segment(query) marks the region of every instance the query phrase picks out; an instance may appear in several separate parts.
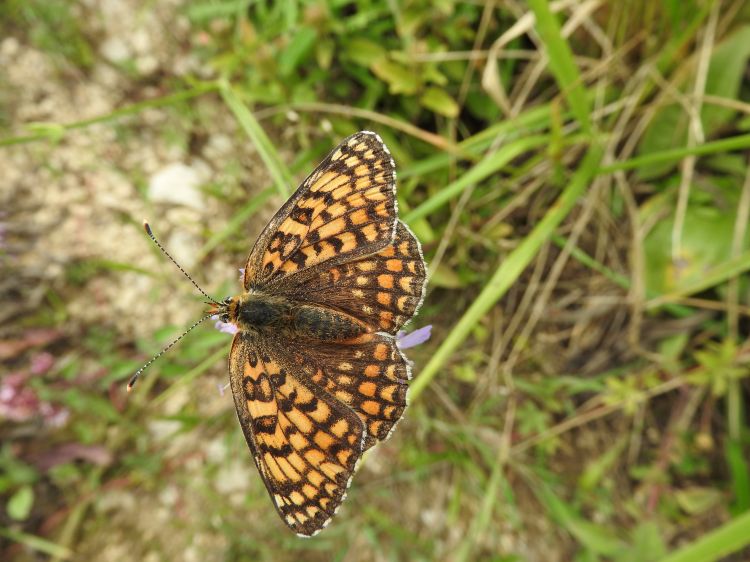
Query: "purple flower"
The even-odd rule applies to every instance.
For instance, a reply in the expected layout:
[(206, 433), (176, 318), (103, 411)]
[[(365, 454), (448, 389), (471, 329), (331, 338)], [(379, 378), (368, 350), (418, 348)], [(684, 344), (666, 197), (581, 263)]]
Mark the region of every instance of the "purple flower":
[(421, 344), (425, 342), (430, 338), (431, 334), (432, 325), (428, 325), (417, 329), (408, 334), (404, 331), (399, 331), (397, 334), (397, 343), (400, 349), (407, 349)]
[(233, 335), (237, 333), (238, 329), (237, 325), (230, 323), (223, 322), (220, 320), (216, 320), (215, 324), (215, 328), (221, 332)]

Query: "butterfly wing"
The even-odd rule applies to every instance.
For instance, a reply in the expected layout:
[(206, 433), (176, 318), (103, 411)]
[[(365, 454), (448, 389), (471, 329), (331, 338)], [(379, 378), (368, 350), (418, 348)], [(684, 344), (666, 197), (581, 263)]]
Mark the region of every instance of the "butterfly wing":
[(377, 252), (390, 242), (394, 234), (397, 212), (395, 196), (395, 166), (388, 150), (378, 135), (367, 131), (362, 131), (347, 138), (327, 156), (275, 215), (260, 235), (248, 258), (244, 275), (244, 289), (264, 287), (299, 272), (323, 263), (332, 265)]
[(389, 437), (395, 426), (402, 417), (407, 404), (408, 381), (411, 376), (409, 363), (399, 349), (394, 337), (379, 333), (369, 333), (349, 342), (315, 342), (305, 345), (303, 371), (311, 382), (353, 410), (363, 422), (367, 433), (364, 444), (365, 450)]
[(262, 336), (240, 332), (234, 338), (229, 360), (231, 385), (240, 424), (257, 467), (274, 504), (283, 521), (300, 536), (312, 536), (328, 524), (346, 495), (346, 491), (362, 451), (366, 431), (359, 417), (348, 407), (306, 381), (294, 359), (287, 352), (288, 348), (274, 344)]
[(375, 254), (328, 268), (317, 268), (309, 273), (305, 272), (289, 280), (290, 287), (284, 289), (284, 294), (292, 300), (303, 300), (342, 311), (367, 324), (374, 332), (379, 331), (395, 335), (415, 314), (423, 299), (426, 280), (426, 268), (419, 241), (404, 223), (397, 221), (396, 233), (392, 242)]

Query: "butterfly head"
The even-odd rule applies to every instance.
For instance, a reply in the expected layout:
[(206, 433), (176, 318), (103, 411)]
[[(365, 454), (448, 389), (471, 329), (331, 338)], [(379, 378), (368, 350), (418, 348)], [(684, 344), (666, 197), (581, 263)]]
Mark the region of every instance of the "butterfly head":
[(226, 296), (221, 302), (210, 303), (211, 307), (208, 313), (218, 316), (220, 321), (227, 323), (232, 322), (236, 322), (239, 297)]

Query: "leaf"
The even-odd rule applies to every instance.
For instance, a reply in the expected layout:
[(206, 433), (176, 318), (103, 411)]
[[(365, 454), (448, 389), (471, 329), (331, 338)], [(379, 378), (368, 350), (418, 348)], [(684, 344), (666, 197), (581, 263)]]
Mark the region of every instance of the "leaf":
[(436, 87), (428, 87), (420, 98), (420, 103), (425, 107), (437, 113), (453, 119), (458, 116), (460, 109), (457, 103), (448, 93), (441, 89)]
[(621, 458), (621, 454), (628, 441), (628, 436), (624, 435), (618, 440), (614, 442), (612, 447), (599, 457), (591, 460), (586, 467), (579, 479), (579, 487), (584, 490), (593, 490), (605, 476), (612, 471), (612, 466)]
[(291, 40), (279, 57), (279, 72), (281, 76), (290, 76), (313, 49), (315, 45), (317, 34), (314, 29), (307, 27), (300, 27), (294, 33)]
[(12, 495), (8, 502), (6, 510), (9, 516), (13, 519), (19, 521), (25, 520), (29, 515), (33, 506), (34, 498), (34, 494), (32, 486), (28, 485), (24, 485)]
[[(744, 26), (716, 47), (712, 57), (707, 77), (706, 94), (734, 99), (739, 97), (745, 71), (750, 53), (750, 26)], [(707, 136), (711, 136), (736, 114), (736, 110), (713, 104), (704, 104), (701, 114), (704, 130)]]
[(715, 561), (723, 559), (728, 555), (741, 549), (750, 544), (750, 512), (746, 512), (706, 533), (696, 540), (663, 558), (659, 562), (680, 562)]
[(322, 39), (317, 42), (316, 53), (316, 57), (318, 64), (322, 69), (329, 70), (334, 56), (336, 47), (333, 41), (329, 39)]
[(0, 340), (0, 359), (7, 359), (16, 357), (28, 349), (34, 347), (43, 347), (55, 341), (63, 336), (63, 332), (58, 330), (50, 329), (28, 329), (19, 339)]
[[(746, 65), (750, 54), (750, 26), (743, 26), (717, 46), (712, 54), (704, 94), (732, 99), (738, 98)], [(638, 149), (638, 154), (643, 155), (684, 146), (686, 143), (689, 118), (682, 106), (676, 103), (665, 106), (654, 118), (646, 130)], [(709, 139), (736, 114), (736, 110), (704, 102), (701, 112), (701, 119), (705, 136)], [(637, 173), (641, 179), (649, 179), (660, 175), (673, 168), (674, 163), (663, 162), (640, 167)], [(692, 87), (692, 80), (681, 88), (683, 92)]]
[(666, 547), (658, 526), (655, 521), (646, 521), (639, 524), (632, 533), (632, 541), (631, 545), (615, 558), (616, 562), (649, 562), (657, 560), (665, 555), (666, 551)]
[(535, 491), (542, 502), (547, 508), (554, 519), (566, 529), (583, 546), (597, 554), (611, 556), (622, 550), (623, 544), (611, 531), (602, 526), (592, 523), (581, 518), (572, 507), (558, 498), (548, 486), (541, 484)]
[(383, 58), (374, 62), (370, 67), (374, 74), (389, 85), (389, 92), (393, 94), (403, 94), (412, 95), (417, 92), (420, 82), (418, 75), (413, 71), (402, 65), (388, 59)]
[[(738, 206), (738, 191), (735, 186), (715, 180), (713, 184), (705, 187), (697, 185), (693, 187), (689, 204), (685, 216), (681, 240), (681, 254), (679, 263), (674, 263), (672, 257), (672, 231), (674, 223), (674, 201), (671, 193), (657, 196), (641, 207), (641, 221), (652, 221), (656, 223), (644, 241), (646, 292), (651, 295), (657, 296), (667, 293), (680, 292), (706, 279), (709, 271), (725, 263), (730, 259), (735, 220)], [(750, 247), (750, 231), (748, 231), (742, 249)], [(663, 220), (655, 221), (658, 216)]]
[(382, 46), (375, 42), (362, 38), (357, 37), (352, 39), (346, 43), (342, 56), (361, 66), (370, 68), (375, 62), (386, 58), (387, 52)]
[(453, 269), (442, 263), (440, 263), (437, 268), (431, 273), (430, 280), (430, 285), (433, 287), (441, 287), (451, 289), (457, 289), (462, 287), (463, 285), (461, 278)]
[(104, 447), (100, 445), (87, 445), (79, 443), (68, 443), (60, 445), (48, 450), (33, 458), (33, 464), (43, 471), (47, 471), (58, 465), (80, 459), (97, 465), (104, 466), (109, 465), (112, 461), (112, 454)]
[(723, 494), (716, 489), (704, 487), (695, 486), (690, 488), (675, 491), (674, 494), (676, 500), (681, 509), (690, 515), (697, 515), (705, 512), (723, 501)]
[(659, 342), (658, 346), (659, 354), (659, 362), (663, 365), (666, 370), (676, 373), (680, 368), (679, 359), (684, 351), (689, 340), (689, 334), (685, 332), (680, 333), (669, 336)]

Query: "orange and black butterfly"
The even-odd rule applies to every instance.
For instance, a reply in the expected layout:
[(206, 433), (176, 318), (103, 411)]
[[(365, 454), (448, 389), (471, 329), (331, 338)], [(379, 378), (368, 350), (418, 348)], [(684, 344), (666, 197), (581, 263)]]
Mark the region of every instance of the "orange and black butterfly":
[(229, 360), (231, 386), (240, 424), (261, 477), (282, 520), (300, 536), (313, 536), (328, 524), (342, 502), (363, 452), (389, 437), (406, 408), (410, 365), (397, 344), (396, 333), (410, 320), (420, 306), (425, 291), (426, 269), (419, 241), (405, 224), (398, 220), (394, 161), (379, 135), (364, 130), (345, 139), (315, 169), (265, 227), (251, 251), (244, 272), (244, 292), (214, 305), (212, 312), (236, 327)]

